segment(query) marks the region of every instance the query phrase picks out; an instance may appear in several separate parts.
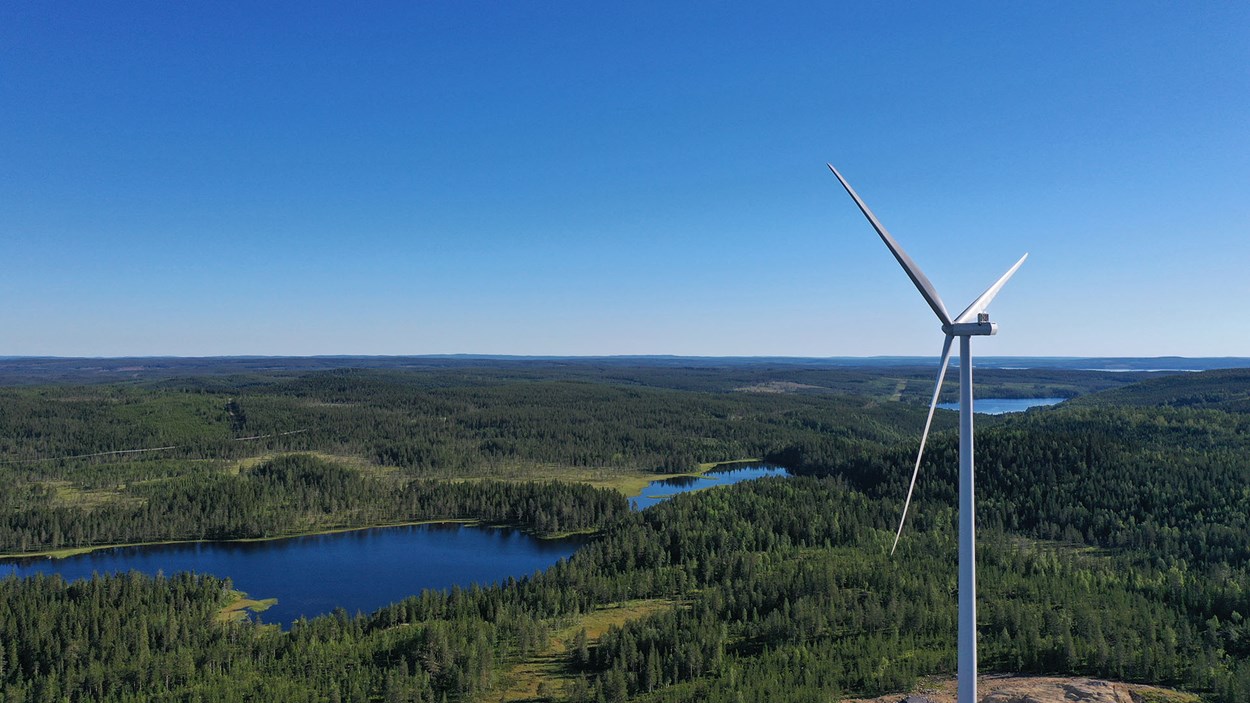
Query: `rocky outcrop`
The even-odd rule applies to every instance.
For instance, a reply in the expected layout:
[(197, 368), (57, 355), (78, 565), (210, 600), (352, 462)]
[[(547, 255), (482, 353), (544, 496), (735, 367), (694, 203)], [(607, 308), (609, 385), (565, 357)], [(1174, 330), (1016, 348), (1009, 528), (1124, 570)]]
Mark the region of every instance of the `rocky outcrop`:
[[(1199, 699), (1191, 694), (1150, 686), (1086, 678), (1036, 677), (998, 675), (982, 677), (979, 682), (980, 703), (1142, 703), (1147, 700), (1163, 703), (1198, 703)], [(909, 695), (897, 694), (868, 699), (848, 699), (844, 703), (956, 703), (956, 686), (953, 680), (928, 681), (918, 692)]]

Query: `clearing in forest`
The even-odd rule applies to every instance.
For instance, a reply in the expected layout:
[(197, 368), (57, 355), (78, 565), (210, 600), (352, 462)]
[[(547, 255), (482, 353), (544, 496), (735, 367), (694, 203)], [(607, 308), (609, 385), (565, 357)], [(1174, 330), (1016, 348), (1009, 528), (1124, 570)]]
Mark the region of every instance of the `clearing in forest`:
[(617, 626), (670, 609), (683, 606), (682, 602), (671, 599), (644, 599), (627, 601), (620, 604), (601, 606), (591, 612), (579, 617), (571, 624), (553, 632), (547, 648), (516, 663), (502, 674), (500, 691), (487, 694), (483, 700), (515, 702), (544, 700), (539, 695), (539, 687), (543, 686), (547, 695), (560, 697), (565, 686), (576, 674), (571, 665), (569, 648), (574, 638), (584, 627), (588, 644), (593, 647), (611, 626)]

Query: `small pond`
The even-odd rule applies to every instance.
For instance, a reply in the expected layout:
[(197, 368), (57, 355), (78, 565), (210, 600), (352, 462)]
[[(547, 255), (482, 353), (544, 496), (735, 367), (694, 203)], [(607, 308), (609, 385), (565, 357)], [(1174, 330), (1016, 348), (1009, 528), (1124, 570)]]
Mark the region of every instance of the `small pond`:
[(647, 508), (675, 495), (713, 487), (730, 485), (745, 481), (774, 476), (790, 476), (789, 472), (780, 466), (761, 464), (735, 465), (729, 468), (710, 471), (701, 475), (681, 476), (652, 482), (637, 496), (630, 499), (632, 508), (639, 510)]

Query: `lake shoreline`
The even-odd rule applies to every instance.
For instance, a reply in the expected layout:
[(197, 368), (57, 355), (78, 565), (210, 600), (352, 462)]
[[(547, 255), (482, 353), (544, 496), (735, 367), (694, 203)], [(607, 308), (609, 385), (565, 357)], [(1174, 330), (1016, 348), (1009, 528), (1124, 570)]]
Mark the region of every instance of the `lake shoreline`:
[[(326, 614), (339, 606), (349, 611), (369, 612), (424, 591), (502, 583), (539, 573), (572, 556), (604, 530), (571, 530), (543, 535), (531, 530), (487, 520), (461, 518), (417, 520), (309, 531), (300, 534), (223, 540), (169, 540), (67, 549), (39, 555), (14, 555), (0, 561), (0, 574), (24, 578), (39, 573), (72, 581), (107, 573), (139, 572), (150, 575), (190, 572), (226, 578), (237, 593), (224, 599), (218, 620), (259, 619), (284, 629), (300, 618)], [(788, 472), (782, 467), (752, 460), (700, 464), (691, 471), (675, 474), (648, 474), (649, 482), (634, 500), (645, 499), (642, 505), (630, 503), (636, 511), (679, 494)]]
[[(518, 523), (491, 523), (478, 518), (433, 518), (424, 520), (388, 522), (355, 526), (344, 526), (258, 537), (219, 539), (181, 539), (144, 541), (72, 547), (32, 552), (10, 553), (0, 554), (0, 563), (26, 559), (62, 559), (110, 549), (195, 544), (230, 544), (264, 542), (375, 529), (436, 524), (458, 524), (476, 527), (507, 528), (516, 529), (543, 540), (555, 540), (581, 536), (592, 536), (598, 533), (597, 529), (576, 530), (553, 533), (537, 533)], [(682, 477), (696, 477), (723, 468), (742, 464), (761, 463), (760, 459), (739, 459), (730, 461), (701, 463), (695, 471), (632, 476), (615, 487), (628, 498), (638, 497), (652, 482)]]
[(437, 524), (458, 524), (473, 526), (522, 529), (516, 525), (502, 524), (487, 524), (478, 518), (438, 518), (425, 520), (382, 523), (349, 527), (340, 527), (270, 536), (226, 539), (195, 539), (163, 540), (107, 544), (32, 552), (0, 554), (0, 562), (12, 560), (45, 558), (50, 559), (62, 559), (109, 549), (197, 544), (236, 544), (266, 542), (376, 529)]

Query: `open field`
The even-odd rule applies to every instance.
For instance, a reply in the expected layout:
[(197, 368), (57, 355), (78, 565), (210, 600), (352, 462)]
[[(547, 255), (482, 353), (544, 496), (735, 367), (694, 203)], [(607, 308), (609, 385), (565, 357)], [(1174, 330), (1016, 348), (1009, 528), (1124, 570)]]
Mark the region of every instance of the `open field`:
[[(499, 692), (493, 691), (483, 697), (482, 701), (514, 702), (543, 700), (548, 697), (562, 695), (567, 684), (576, 674), (569, 654), (573, 640), (581, 630), (585, 630), (588, 645), (594, 646), (608, 629), (661, 612), (682, 606), (681, 602), (671, 599), (640, 599), (600, 607), (575, 619), (553, 631), (546, 649), (510, 666), (500, 675), (501, 683)], [(539, 695), (540, 688), (545, 694)]]

